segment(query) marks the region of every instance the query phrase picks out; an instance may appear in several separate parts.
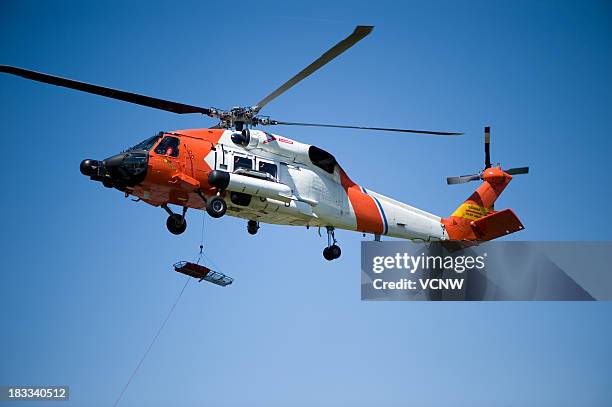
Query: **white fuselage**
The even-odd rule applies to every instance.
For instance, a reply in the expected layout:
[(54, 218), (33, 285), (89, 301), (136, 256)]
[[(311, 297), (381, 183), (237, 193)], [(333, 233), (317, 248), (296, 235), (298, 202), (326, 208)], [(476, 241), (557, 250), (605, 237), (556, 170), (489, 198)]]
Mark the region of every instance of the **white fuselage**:
[(206, 157), (207, 164), (213, 169), (229, 172), (232, 178), (227, 190), (252, 195), (248, 205), (237, 205), (227, 199), (229, 215), (266, 223), (302, 226), (331, 226), (336, 228), (422, 241), (448, 240), (440, 217), (402, 203), (360, 186), (353, 182), (330, 154), (315, 147), (286, 138), (257, 130), (250, 130), (250, 139), (247, 145), (241, 145), (233, 142), (231, 136), (233, 131), (224, 131), (215, 150)]

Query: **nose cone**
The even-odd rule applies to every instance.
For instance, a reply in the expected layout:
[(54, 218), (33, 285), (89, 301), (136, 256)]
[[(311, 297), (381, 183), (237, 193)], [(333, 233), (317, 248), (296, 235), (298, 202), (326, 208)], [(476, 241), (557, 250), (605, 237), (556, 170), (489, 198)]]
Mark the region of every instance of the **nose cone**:
[(103, 162), (104, 166), (108, 169), (117, 169), (121, 167), (124, 163), (125, 159), (130, 157), (130, 154), (122, 153), (115, 155), (105, 159)]
[(83, 175), (88, 176), (94, 176), (98, 174), (98, 169), (100, 166), (100, 162), (96, 160), (88, 159), (86, 159), (81, 162), (80, 166), (80, 170)]
[(146, 151), (129, 151), (109, 157), (102, 161), (87, 159), (83, 160), (80, 165), (80, 170), (82, 174), (89, 177), (93, 180), (102, 182), (106, 187), (114, 187), (122, 191), (127, 187), (132, 187), (144, 181), (147, 172), (148, 154)]

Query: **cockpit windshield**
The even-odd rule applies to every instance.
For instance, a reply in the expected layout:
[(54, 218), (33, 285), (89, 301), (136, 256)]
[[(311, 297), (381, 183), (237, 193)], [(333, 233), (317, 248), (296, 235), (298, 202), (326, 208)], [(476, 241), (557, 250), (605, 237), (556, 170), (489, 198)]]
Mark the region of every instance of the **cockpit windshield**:
[(128, 149), (127, 151), (137, 150), (141, 150), (148, 151), (153, 147), (162, 135), (163, 134), (158, 134), (156, 135), (151, 137), (147, 139)]

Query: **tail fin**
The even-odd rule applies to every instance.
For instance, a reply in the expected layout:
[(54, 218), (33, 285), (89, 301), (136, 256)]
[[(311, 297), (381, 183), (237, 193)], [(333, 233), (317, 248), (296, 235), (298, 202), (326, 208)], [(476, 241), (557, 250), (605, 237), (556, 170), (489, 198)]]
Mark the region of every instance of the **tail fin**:
[(503, 171), (499, 165), (495, 167), (491, 166), (490, 147), (490, 127), (485, 127), (484, 136), (485, 168), (481, 173), (447, 178), (447, 184), (460, 184), (472, 181), (482, 180), (483, 182), (473, 194), (457, 208), (450, 217), (441, 220), (450, 239), (456, 241), (471, 241), (475, 242), (491, 240), (524, 229), (520, 221), (512, 211), (508, 209), (496, 212), (493, 205), (497, 199), (512, 179), (512, 175), (529, 173), (529, 167), (519, 167)]
[(450, 217), (441, 220), (451, 240), (485, 241), (494, 239), (524, 229), (520, 221), (510, 209), (503, 210), (498, 212), (493, 209), (494, 203), (512, 179), (512, 176), (498, 167), (490, 167), (485, 170), (480, 177), (484, 181), (472, 195), (457, 208)]

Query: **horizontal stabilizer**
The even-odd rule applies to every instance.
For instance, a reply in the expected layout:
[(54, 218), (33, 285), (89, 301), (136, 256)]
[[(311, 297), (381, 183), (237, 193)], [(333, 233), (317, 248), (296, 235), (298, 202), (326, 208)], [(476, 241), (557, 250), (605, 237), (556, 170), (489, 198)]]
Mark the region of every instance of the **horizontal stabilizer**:
[(479, 241), (487, 241), (525, 229), (521, 222), (511, 209), (506, 209), (501, 211), (493, 213), (471, 222), (471, 225)]

